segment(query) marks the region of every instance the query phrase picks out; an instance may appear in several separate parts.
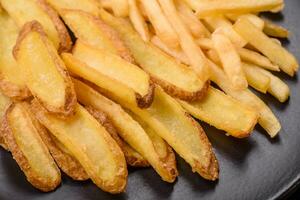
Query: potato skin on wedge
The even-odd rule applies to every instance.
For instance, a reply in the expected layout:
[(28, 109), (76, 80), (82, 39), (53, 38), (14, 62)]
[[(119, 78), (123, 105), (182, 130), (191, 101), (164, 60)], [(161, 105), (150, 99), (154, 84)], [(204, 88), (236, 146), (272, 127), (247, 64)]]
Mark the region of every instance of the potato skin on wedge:
[(52, 112), (62, 116), (69, 116), (73, 114), (76, 103), (76, 97), (73, 84), (64, 64), (53, 45), (49, 40), (40, 23), (36, 21), (32, 21), (25, 24), (20, 33), (16, 44), (13, 50), (13, 54), (19, 65), (27, 85), (33, 96), (50, 112)]
[(27, 180), (35, 187), (40, 190), (46, 192), (54, 190), (61, 182), (61, 176), (60, 172), (43, 141), (39, 135), (39, 130), (33, 122), (33, 115), (31, 114), (27, 103), (18, 103), (16, 104), (12, 104), (7, 111), (4, 119), (3, 130), (2, 129), (5, 142), (17, 163), (26, 176)]
[(33, 100), (31, 106), (32, 111), (40, 122), (42, 124), (50, 131), (78, 161), (82, 166), (88, 175), (95, 184), (104, 191), (115, 194), (116, 193), (120, 193), (124, 191), (127, 183), (127, 169), (125, 157), (120, 148), (103, 126), (81, 106), (77, 103), (75, 114), (65, 119), (60, 118), (56, 115), (49, 113), (41, 106), (40, 106), (38, 101)]

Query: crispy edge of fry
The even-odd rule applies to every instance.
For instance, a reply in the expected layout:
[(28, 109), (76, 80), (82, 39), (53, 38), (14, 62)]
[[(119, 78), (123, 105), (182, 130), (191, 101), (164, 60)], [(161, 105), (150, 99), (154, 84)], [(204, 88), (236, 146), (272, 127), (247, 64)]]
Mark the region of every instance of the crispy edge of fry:
[(137, 2), (136, 0), (128, 0), (129, 6), (129, 17), (136, 31), (140, 34), (141, 38), (145, 41), (149, 41), (150, 39), (150, 34), (148, 26), (145, 19), (142, 14), (138, 7)]
[[(33, 112), (40, 123), (46, 127), (72, 154), (78, 161), (82, 166), (93, 182), (100, 188), (104, 191), (114, 194), (120, 193), (124, 191), (127, 184), (127, 177), (128, 173), (127, 168), (126, 161), (123, 153), (117, 144), (103, 126), (91, 115), (90, 115), (88, 111), (78, 104), (75, 106), (77, 106), (75, 115), (80, 116), (78, 113), (80, 113), (86, 117), (86, 120), (91, 121), (97, 128), (98, 133), (93, 136), (101, 137), (107, 145), (106, 147), (108, 151), (110, 151), (112, 158), (117, 166), (118, 170), (114, 169), (117, 173), (110, 177), (111, 180), (105, 180), (98, 174), (102, 172), (96, 169), (99, 167), (95, 167), (91, 162), (93, 161), (85, 162), (90, 159), (86, 154), (87, 149), (85, 143), (85, 147), (78, 148), (76, 145), (76, 141), (70, 141), (70, 135), (66, 136), (58, 131), (53, 122), (54, 121), (61, 123), (64, 127), (69, 126), (73, 126), (72, 120), (78, 121), (80, 119), (74, 119), (68, 118), (72, 121), (67, 121), (47, 112), (39, 103), (35, 98), (31, 103), (30, 107)], [(54, 129), (53, 133), (50, 129)], [(72, 122), (69, 125), (68, 122)], [(60, 129), (60, 127), (57, 128)]]
[(265, 22), (263, 29), (263, 32), (267, 35), (271, 37), (282, 38), (288, 38), (290, 34), (288, 30), (281, 26), (275, 24), (267, 20), (263, 21)]
[[(3, 136), (3, 130), (4, 126), (2, 125), (5, 123), (3, 123), (5, 115), (7, 110), (10, 106), (12, 103), (12, 101), (6, 96), (0, 92), (0, 146), (1, 146), (6, 150), (8, 151), (8, 148), (6, 144), (5, 143)], [(1, 5), (0, 7), (1, 9)]]
[[(256, 124), (259, 116), (257, 112), (253, 109), (243, 104), (235, 99), (216, 89), (210, 86), (208, 93), (204, 99), (198, 102), (194, 102), (188, 103), (190, 102), (179, 101), (182, 106), (192, 115), (196, 118), (205, 122), (221, 130), (226, 131), (230, 135), (237, 138), (244, 138), (250, 136), (250, 135)], [(240, 112), (239, 116), (244, 119), (234, 119), (231, 121), (222, 120), (221, 117), (219, 122), (215, 119), (219, 116), (233, 116), (231, 115), (226, 115), (226, 110), (227, 112), (229, 106), (231, 106), (235, 109), (238, 108)], [(214, 113), (208, 110), (206, 112), (205, 108), (209, 108), (210, 102), (217, 102), (219, 101), (224, 102), (223, 106), (226, 105), (225, 109), (220, 108), (220, 113)], [(245, 123), (241, 129), (234, 124), (238, 124), (242, 123), (233, 120), (247, 120), (246, 125)], [(213, 108), (214, 112), (218, 106), (217, 106)]]
[[(73, 84), (66, 69), (59, 66), (64, 62), (60, 62), (57, 60), (61, 58), (57, 54), (57, 52), (53, 51), (53, 48), (51, 43), (47, 38), (47, 36), (39, 22), (35, 21), (32, 21), (25, 24), (20, 32), (15, 46), (13, 50), (13, 54), (16, 60), (18, 59), (18, 53), (20, 50), (22, 42), (31, 31), (37, 32), (40, 36), (40, 37), (48, 51), (50, 56), (53, 60), (59, 74), (60, 73), (61, 74), (66, 84), (65, 105), (62, 106), (64, 107), (56, 108), (52, 107), (54, 106), (49, 106), (45, 104), (46, 103), (40, 101), (41, 104), (51, 112), (55, 112), (63, 117), (71, 115), (74, 113), (74, 108), (76, 105), (77, 100), (76, 97)], [(38, 100), (38, 98), (34, 93), (33, 96), (35, 96)]]
[[(79, 31), (76, 30), (76, 28), (73, 28), (73, 24), (68, 22), (64, 16), (70, 13), (74, 12), (80, 14), (78, 15), (82, 15), (95, 24), (103, 33), (112, 44), (113, 46), (116, 50), (119, 55), (120, 56), (127, 61), (131, 63), (134, 63), (134, 59), (131, 52), (129, 50), (125, 45), (123, 41), (120, 39), (119, 34), (115, 30), (105, 23), (98, 17), (90, 14), (84, 11), (80, 10), (62, 9), (60, 12), (62, 17), (78, 38), (87, 42), (77, 34)], [(96, 47), (98, 47), (94, 45), (89, 43), (91, 45)], [(104, 47), (100, 47), (104, 49), (106, 48)]]
[(149, 166), (149, 164), (147, 160), (124, 141), (120, 138), (118, 134), (116, 129), (106, 113), (89, 105), (85, 106), (86, 110), (103, 126), (105, 127), (105, 128), (112, 137), (115, 140), (122, 150), (124, 154), (127, 164), (133, 167), (145, 167)]
[[(41, 142), (40, 144), (49, 158), (53, 161), (52, 166), (57, 173), (57, 179), (53, 182), (48, 181), (46, 180), (42, 180), (43, 178), (36, 174), (36, 173), (31, 167), (29, 162), (24, 154), (20, 148), (19, 148), (17, 143), (13, 135), (12, 129), (10, 125), (8, 117), (9, 113), (13, 110), (16, 105), (17, 104), (13, 104), (7, 109), (3, 123), (2, 129), (5, 142), (7, 145), (9, 150), (12, 154), (14, 159), (18, 164), (19, 166), (26, 176), (27, 180), (36, 188), (42, 191), (47, 192), (54, 190), (61, 182), (61, 175), (59, 170), (51, 156), (45, 144), (44, 144), (42, 139), (37, 139)], [(27, 107), (26, 103), (21, 103), (18, 105), (22, 105), (23, 109), (26, 109), (27, 114), (27, 119), (33, 120), (31, 119), (33, 119), (31, 114), (28, 108), (25, 107)], [(37, 127), (36, 128), (34, 124), (32, 124), (34, 128), (35, 128), (37, 132), (39, 131)], [(39, 137), (39, 135), (36, 136)]]
[(72, 47), (72, 43), (71, 38), (64, 24), (59, 17), (59, 16), (53, 8), (44, 0), (36, 0), (36, 3), (45, 11), (52, 21), (58, 33), (58, 35), (60, 42), (58, 50), (58, 52), (66, 52), (70, 51)]
[(212, 35), (212, 41), (214, 45), (216, 51), (221, 61), (224, 70), (227, 75), (227, 76), (232, 83), (233, 87), (239, 90), (241, 90), (247, 88), (248, 86), (247, 80), (243, 71), (241, 62), (240, 57), (234, 46), (229, 39), (225, 35), (218, 33), (217, 29)]

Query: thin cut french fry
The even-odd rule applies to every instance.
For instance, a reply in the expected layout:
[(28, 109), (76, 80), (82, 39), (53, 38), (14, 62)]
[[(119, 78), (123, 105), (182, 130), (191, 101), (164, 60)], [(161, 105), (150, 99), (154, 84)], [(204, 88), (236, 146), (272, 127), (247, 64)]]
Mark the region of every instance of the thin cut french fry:
[(265, 21), (265, 24), (263, 28), (263, 32), (269, 36), (271, 37), (284, 38), (288, 38), (289, 36), (289, 31), (286, 29), (280, 26), (275, 24), (268, 21)]
[(243, 37), (253, 46), (270, 59), (273, 63), (278, 65), (284, 72), (291, 76), (294, 76), (295, 72), (297, 71), (299, 66), (295, 57), (282, 47), (274, 42), (260, 30), (254, 25), (251, 22), (244, 18), (242, 18), (235, 23), (234, 28), (239, 34)]
[(265, 25), (265, 21), (258, 16), (254, 14), (252, 14), (248, 13), (250, 14), (242, 14), (244, 15), (236, 14), (229, 14), (225, 16), (234, 22), (238, 20), (239, 18), (244, 17), (242, 18), (247, 18), (247, 19), (261, 30), (263, 30)]
[(110, 0), (110, 6), (115, 16), (122, 17), (128, 17), (129, 13), (129, 9), (128, 0)]

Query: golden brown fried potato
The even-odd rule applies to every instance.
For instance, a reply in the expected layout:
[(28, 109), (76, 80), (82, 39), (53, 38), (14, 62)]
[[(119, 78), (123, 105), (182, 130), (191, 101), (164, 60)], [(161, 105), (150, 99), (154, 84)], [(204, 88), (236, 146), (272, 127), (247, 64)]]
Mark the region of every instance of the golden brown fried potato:
[(110, 27), (97, 17), (83, 11), (77, 10), (73, 10), (61, 9), (60, 13), (63, 19), (75, 35), (78, 38), (83, 41), (92, 46), (120, 56), (129, 62), (134, 63), (134, 60), (132, 56), (130, 51), (126, 48), (123, 42), (119, 37), (118, 33)]
[(61, 182), (61, 175), (59, 170), (55, 163), (42, 139), (39, 134), (39, 128), (35, 126), (35, 123), (33, 123), (34, 117), (30, 111), (28, 103), (18, 103), (12, 105), (7, 111), (5, 116), (3, 128), (3, 136), (9, 150), (12, 154), (14, 158), (25, 175), (28, 181), (35, 187), (40, 190), (45, 192), (54, 190)]
[(226, 131), (228, 135), (235, 137), (240, 138), (248, 137), (255, 126), (257, 122), (258, 116), (258, 112), (251, 108), (247, 106), (216, 89), (212, 87), (210, 87), (207, 94), (203, 100), (197, 101), (189, 103), (188, 102), (180, 101), (181, 105), (192, 115), (196, 118), (205, 122), (221, 130)]
[(254, 14), (249, 13), (247, 14), (227, 14), (226, 17), (230, 19), (230, 20), (234, 22), (238, 20), (239, 18), (244, 17), (242, 18), (247, 18), (247, 19), (261, 30), (263, 30), (263, 29), (265, 25), (265, 21), (261, 18), (258, 16)]
[(83, 11), (91, 14), (95, 16), (97, 16), (101, 7), (101, 2), (100, 4), (99, 0), (45, 0), (60, 14), (61, 14), (61, 10), (66, 9), (82, 10)]
[(1, 70), (0, 79), (0, 88), (3, 93), (8, 96), (14, 99), (21, 100), (26, 98), (31, 95), (25, 84), (24, 80), (23, 80), (17, 64), (12, 54), (12, 50), (17, 40), (18, 36), (19, 30), (17, 26), (13, 20), (8, 15), (4, 10), (0, 14), (0, 22), (1, 26), (0, 31), (0, 72)]
[(105, 127), (108, 132), (117, 143), (122, 150), (124, 154), (127, 164), (134, 167), (144, 167), (149, 166), (149, 165), (148, 161), (124, 141), (120, 138), (118, 134), (116, 129), (106, 113), (98, 109), (96, 109), (91, 106), (85, 106), (86, 110), (103, 126)]
[(297, 71), (299, 66), (297, 61), (296, 58), (280, 45), (274, 42), (259, 29), (253, 24), (248, 20), (244, 18), (242, 18), (236, 22), (234, 26), (234, 29), (253, 46), (257, 49), (263, 54), (270, 59), (273, 63), (278, 65), (282, 71), (286, 73), (291, 76), (294, 76), (295, 72)]
[(280, 26), (275, 24), (268, 21), (265, 21), (264, 25), (263, 30), (264, 33), (271, 37), (284, 38), (288, 38), (289, 36), (289, 31), (283, 27)]
[(164, 181), (170, 182), (174, 182), (177, 175), (176, 170), (162, 162), (152, 143), (151, 139), (139, 124), (128, 115), (120, 106), (98, 93), (97, 92), (81, 82), (76, 80), (74, 80), (76, 91), (79, 98), (79, 101), (86, 105), (94, 106), (94, 108), (101, 109), (109, 116), (121, 137), (147, 160), (156, 171), (160, 175)]
[(8, 150), (7, 145), (5, 143), (3, 136), (3, 130), (2, 132), (3, 126), (2, 128), (3, 124), (3, 121), (6, 111), (9, 107), (11, 105), (11, 101), (8, 97), (4, 95), (0, 92), (0, 146), (1, 146), (6, 150)]
[(125, 100), (132, 104), (137, 105), (142, 108), (148, 107), (151, 105), (153, 98), (154, 85), (150, 79), (149, 75), (137, 66), (126, 61), (117, 56), (90, 46), (78, 40), (72, 54), (64, 53), (62, 57), (70, 71), (71, 72), (93, 83), (103, 89), (106, 93)]
[(149, 73), (153, 81), (160, 85), (167, 93), (182, 100), (191, 101), (198, 99), (200, 99), (204, 96), (209, 84), (208, 82), (205, 83), (200, 80), (197, 75), (192, 69), (185, 65), (179, 63), (173, 58), (169, 56), (154, 46), (148, 43), (145, 43), (126, 20), (119, 18), (114, 17), (110, 15), (105, 11), (101, 11), (101, 18), (108, 24), (117, 30), (123, 40), (132, 53), (136, 62), (148, 73)]
[(76, 103), (76, 97), (72, 82), (63, 62), (60, 58), (52, 43), (48, 39), (41, 25), (35, 20), (24, 25), (23, 29), (21, 31), (15, 47), (13, 51), (14, 56), (20, 68), (20, 72), (22, 74), (27, 86), (33, 95), (49, 112), (53, 112), (63, 116), (68, 116), (73, 114)]
[(66, 51), (70, 51), (72, 44), (70, 37), (66, 28), (55, 11), (43, 0), (0, 0), (3, 7), (9, 14), (14, 20), (19, 27), (20, 28), (28, 22), (35, 20), (41, 23), (46, 33), (56, 48), (59, 52)]
[(99, 124), (83, 107), (78, 104), (76, 106), (76, 110), (75, 115), (66, 119), (62, 119), (50, 113), (47, 113), (45, 109), (39, 105), (38, 101), (33, 101), (31, 108), (35, 114), (37, 118), (64, 146), (78, 161), (91, 179), (98, 187), (107, 192), (114, 193), (119, 193), (124, 191), (127, 181), (127, 170), (125, 158), (120, 148), (107, 132), (104, 127)]

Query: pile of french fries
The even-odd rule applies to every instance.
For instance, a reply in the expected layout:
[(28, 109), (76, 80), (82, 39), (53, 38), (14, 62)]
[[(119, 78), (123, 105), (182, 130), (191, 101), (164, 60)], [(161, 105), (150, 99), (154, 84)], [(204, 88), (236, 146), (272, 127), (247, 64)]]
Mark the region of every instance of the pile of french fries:
[[(287, 101), (290, 94), (289, 87), (270, 71), (281, 71), (293, 77), (298, 69), (298, 64), (294, 56), (282, 47), (278, 38), (288, 38), (289, 32), (285, 29), (259, 17), (259, 12), (280, 12), (284, 6), (283, 0), (109, 0), (1, 0), (0, 26), (0, 103), (1, 125), (0, 143), (14, 158), (30, 183), (41, 191), (53, 191), (61, 182), (60, 170), (78, 182), (90, 179), (102, 190), (111, 193), (119, 193), (125, 190), (127, 182), (127, 166), (138, 167), (146, 167), (151, 166), (164, 181), (173, 183), (178, 175), (176, 164), (175, 152), (191, 166), (192, 170), (204, 178), (213, 181), (219, 177), (219, 165), (206, 134), (194, 118), (207, 123), (233, 137), (240, 138), (248, 137), (257, 123), (261, 125), (271, 137), (275, 137), (281, 129), (279, 121), (267, 105), (248, 88), (250, 87), (262, 93), (269, 93), (282, 102)], [(220, 89), (210, 86), (211, 81), (215, 83)]]

